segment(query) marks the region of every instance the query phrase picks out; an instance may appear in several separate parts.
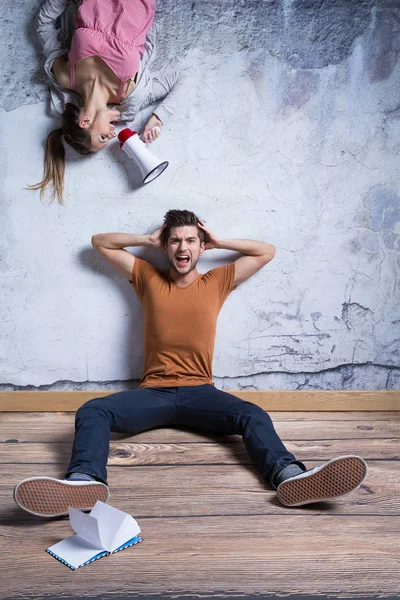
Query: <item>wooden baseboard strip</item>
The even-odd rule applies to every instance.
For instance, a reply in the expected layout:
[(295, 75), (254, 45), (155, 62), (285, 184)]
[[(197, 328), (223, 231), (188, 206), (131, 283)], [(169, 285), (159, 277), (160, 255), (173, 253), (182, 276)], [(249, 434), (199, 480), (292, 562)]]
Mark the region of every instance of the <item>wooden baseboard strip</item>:
[[(229, 393), (258, 405), (266, 411), (361, 411), (400, 411), (400, 391), (337, 391), (333, 390), (327, 391), (240, 391), (234, 390)], [(92, 398), (103, 397), (112, 393), (112, 391), (4, 391), (0, 393), (0, 412), (74, 412), (83, 404)]]

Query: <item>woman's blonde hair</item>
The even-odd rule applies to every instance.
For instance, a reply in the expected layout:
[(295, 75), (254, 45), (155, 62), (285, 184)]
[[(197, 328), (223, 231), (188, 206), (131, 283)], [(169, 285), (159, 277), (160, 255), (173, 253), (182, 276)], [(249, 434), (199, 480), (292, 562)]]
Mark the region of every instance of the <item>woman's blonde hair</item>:
[(72, 147), (82, 155), (87, 155), (91, 153), (91, 137), (89, 131), (79, 126), (80, 110), (77, 106), (71, 103), (67, 103), (62, 116), (63, 123), (61, 128), (53, 130), (48, 136), (46, 142), (44, 161), (44, 169), (42, 181), (34, 185), (28, 186), (28, 190), (40, 190), (40, 197), (43, 201), (46, 187), (51, 185), (51, 194), (50, 199), (52, 200), (57, 196), (60, 202), (63, 203), (63, 196), (65, 165), (65, 149), (63, 143), (63, 139)]

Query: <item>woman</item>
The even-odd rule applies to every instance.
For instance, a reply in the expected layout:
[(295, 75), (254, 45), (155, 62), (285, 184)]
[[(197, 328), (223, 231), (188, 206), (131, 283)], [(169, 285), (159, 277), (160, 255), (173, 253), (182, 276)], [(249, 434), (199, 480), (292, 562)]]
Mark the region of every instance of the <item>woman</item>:
[[(177, 83), (177, 72), (166, 75), (153, 76), (150, 72), (150, 66), (155, 57), (155, 27), (153, 23), (155, 8), (155, 0), (58, 0), (45, 0), (38, 15), (38, 34), (46, 57), (45, 70), (51, 81), (51, 96), (52, 112), (62, 116), (62, 127), (54, 130), (47, 137), (45, 152), (43, 181), (28, 188), (40, 191), (41, 199), (48, 184), (52, 189), (52, 199), (57, 195), (62, 202), (65, 165), (65, 152), (63, 140), (83, 155), (102, 150), (115, 135), (115, 125), (118, 120), (132, 121), (139, 110), (164, 98)], [(145, 142), (151, 142), (157, 137), (164, 120), (172, 112), (165, 101), (159, 104), (145, 126), (141, 136)], [(109, 104), (117, 104), (119, 109), (109, 108)]]

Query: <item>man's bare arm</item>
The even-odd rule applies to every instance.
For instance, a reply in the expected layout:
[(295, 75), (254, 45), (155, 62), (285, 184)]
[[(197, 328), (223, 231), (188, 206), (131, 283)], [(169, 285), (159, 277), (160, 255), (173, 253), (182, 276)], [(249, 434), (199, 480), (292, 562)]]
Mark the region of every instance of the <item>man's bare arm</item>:
[(161, 227), (151, 234), (141, 235), (122, 233), (113, 233), (95, 234), (92, 238), (92, 247), (100, 254), (120, 273), (131, 280), (133, 266), (135, 261), (135, 256), (129, 252), (124, 248), (144, 246), (156, 248), (163, 248), (162, 242), (160, 237), (163, 227)]
[(199, 227), (206, 233), (205, 249), (222, 249), (234, 251), (244, 255), (235, 261), (235, 286), (246, 280), (274, 258), (276, 250), (275, 246), (268, 243), (254, 240), (240, 239), (224, 239), (218, 238), (207, 229), (203, 223), (199, 223)]

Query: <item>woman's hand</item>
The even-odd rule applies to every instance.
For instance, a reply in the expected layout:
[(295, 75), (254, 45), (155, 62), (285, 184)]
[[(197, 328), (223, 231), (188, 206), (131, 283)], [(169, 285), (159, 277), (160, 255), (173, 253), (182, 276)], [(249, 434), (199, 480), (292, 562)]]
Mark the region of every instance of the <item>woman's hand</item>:
[(154, 114), (152, 115), (145, 125), (145, 126), (141, 135), (142, 139), (145, 143), (151, 143), (160, 135), (160, 131), (154, 128), (159, 127), (161, 130), (162, 124), (160, 119)]

